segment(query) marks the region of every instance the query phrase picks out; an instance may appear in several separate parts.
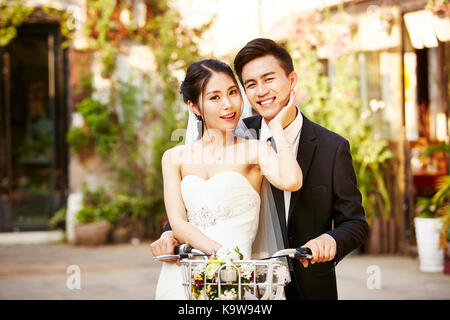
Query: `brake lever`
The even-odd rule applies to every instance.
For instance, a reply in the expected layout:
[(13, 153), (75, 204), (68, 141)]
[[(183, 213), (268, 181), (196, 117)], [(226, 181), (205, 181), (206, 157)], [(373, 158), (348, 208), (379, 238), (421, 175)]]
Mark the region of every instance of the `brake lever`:
[(207, 257), (211, 255), (209, 254), (204, 254), (197, 252), (192, 252), (193, 248), (189, 247), (185, 244), (180, 244), (182, 245), (176, 246), (174, 248), (174, 254), (157, 256), (158, 257), (154, 257), (154, 259), (160, 261), (160, 260), (173, 259), (173, 258), (178, 259), (182, 259), (187, 258), (189, 259), (195, 257)]
[(180, 259), (187, 258), (191, 258), (192, 256), (192, 250), (193, 248), (187, 246), (187, 244), (182, 244), (178, 246), (175, 246), (174, 251), (174, 252)]
[(178, 259), (181, 257), (177, 254), (173, 254), (175, 255), (162, 255), (154, 257), (153, 256), (154, 260), (158, 260), (158, 261), (162, 260), (173, 259)]

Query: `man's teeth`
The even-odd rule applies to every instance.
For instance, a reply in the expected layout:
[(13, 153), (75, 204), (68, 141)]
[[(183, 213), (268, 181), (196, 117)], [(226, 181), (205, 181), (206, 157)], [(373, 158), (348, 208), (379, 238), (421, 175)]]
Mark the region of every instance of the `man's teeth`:
[(266, 100), (260, 102), (261, 105), (265, 105), (273, 102), (274, 100), (274, 98)]

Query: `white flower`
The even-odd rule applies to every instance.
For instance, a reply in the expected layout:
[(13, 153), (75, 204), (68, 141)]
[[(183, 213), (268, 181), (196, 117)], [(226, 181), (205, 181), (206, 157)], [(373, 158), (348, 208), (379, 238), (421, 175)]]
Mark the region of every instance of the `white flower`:
[(250, 280), (254, 269), (252, 265), (247, 263), (243, 263), (242, 265), (241, 263), (239, 270), (240, 268), (240, 273), (242, 278), (246, 278), (244, 279)]
[(221, 299), (224, 300), (237, 300), (237, 297), (236, 290), (233, 288), (229, 290), (225, 290), (223, 294), (221, 295)]
[(220, 263), (210, 263), (206, 268), (206, 275), (207, 279), (213, 279), (215, 275), (218, 271), (221, 265)]
[(280, 280), (278, 281), (282, 283), (285, 282), (289, 282), (290, 280), (290, 275), (286, 267), (282, 265), (278, 266), (280, 267), (274, 269), (274, 275)]
[(204, 289), (203, 288), (200, 292), (200, 294), (198, 298), (196, 299), (199, 300), (209, 300), (209, 299)]
[(197, 275), (201, 275), (204, 271), (205, 273), (205, 264), (203, 263), (197, 263), (199, 264), (195, 264), (195, 266), (193, 266), (192, 270), (193, 276)]
[(222, 247), (216, 252), (216, 256), (219, 261), (225, 261), (236, 260), (240, 260), (240, 257), (238, 253), (233, 249), (231, 249), (226, 247)]

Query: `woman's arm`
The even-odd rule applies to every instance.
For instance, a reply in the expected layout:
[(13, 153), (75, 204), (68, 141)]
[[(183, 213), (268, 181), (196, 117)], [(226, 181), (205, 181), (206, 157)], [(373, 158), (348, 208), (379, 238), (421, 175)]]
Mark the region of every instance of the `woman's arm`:
[(287, 143), (278, 149), (278, 153), (275, 152), (270, 145), (262, 141), (258, 141), (258, 163), (261, 169), (262, 174), (265, 176), (272, 185), (281, 190), (294, 192), (298, 190), (302, 187), (303, 177), (301, 169), (295, 157), (291, 146), (287, 144)]
[(223, 245), (206, 236), (193, 225), (187, 221), (187, 214), (181, 194), (181, 173), (179, 161), (174, 161), (179, 158), (177, 147), (167, 150), (162, 157), (162, 164), (163, 182), (165, 207), (174, 237), (181, 243), (186, 243), (195, 248), (207, 253), (218, 250)]
[(282, 109), (273, 120), (271, 120), (268, 124), (277, 148), (277, 153), (265, 142), (258, 141), (258, 162), (263, 173), (272, 185), (279, 189), (287, 191), (295, 191), (300, 189), (302, 185), (303, 177), (301, 169), (292, 150), (293, 146), (288, 143), (283, 130), (283, 125), (287, 120), (294, 113), (296, 108), (293, 102), (293, 96), (292, 94), (287, 106)]

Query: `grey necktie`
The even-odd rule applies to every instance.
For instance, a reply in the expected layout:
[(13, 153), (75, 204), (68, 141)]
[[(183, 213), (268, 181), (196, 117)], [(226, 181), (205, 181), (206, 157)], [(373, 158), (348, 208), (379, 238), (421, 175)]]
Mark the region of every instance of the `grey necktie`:
[[(285, 219), (284, 199), (284, 195), (283, 191), (277, 189), (273, 189), (276, 188), (272, 186), (270, 189), (271, 189), (274, 199), (276, 199), (275, 202), (283, 203), (283, 206), (278, 209), (276, 210), (281, 212), (281, 217), (279, 218), (283, 221), (287, 221)], [(266, 141), (270, 142), (271, 145), (275, 152), (277, 151), (275, 142), (272, 136)], [(290, 272), (294, 271), (293, 266), (291, 259), (287, 259), (288, 264)], [(277, 192), (273, 191), (275, 190), (279, 190)], [(279, 206), (275, 204), (277, 207), (278, 207)]]
[(273, 138), (274, 137), (270, 137), (269, 139), (268, 137), (268, 143), (269, 141), (272, 147), (275, 151), (276, 153), (277, 151), (277, 150), (275, 142)]

